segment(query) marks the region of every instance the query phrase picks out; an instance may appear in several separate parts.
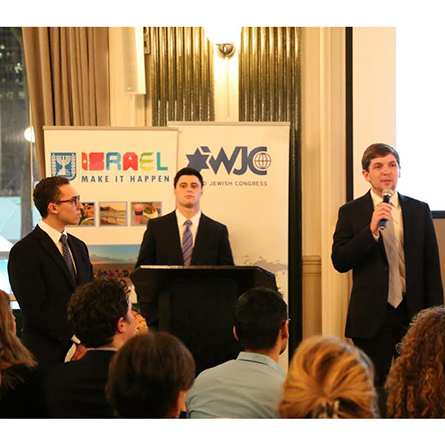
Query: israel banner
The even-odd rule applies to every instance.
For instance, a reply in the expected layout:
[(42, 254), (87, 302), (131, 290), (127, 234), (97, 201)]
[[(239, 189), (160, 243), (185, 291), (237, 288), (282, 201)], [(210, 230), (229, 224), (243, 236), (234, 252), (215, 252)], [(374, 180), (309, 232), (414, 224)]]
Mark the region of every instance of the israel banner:
[(139, 249), (148, 220), (169, 213), (175, 209), (173, 180), (176, 172), (177, 152), (177, 130), (169, 128), (125, 128), (103, 127), (45, 127), (45, 155), (47, 176), (62, 176), (68, 178), (81, 197), (82, 214), (79, 226), (70, 226), (67, 230), (84, 241), (88, 247), (96, 276), (110, 276), (123, 278), (131, 285), (129, 275), (135, 265)]

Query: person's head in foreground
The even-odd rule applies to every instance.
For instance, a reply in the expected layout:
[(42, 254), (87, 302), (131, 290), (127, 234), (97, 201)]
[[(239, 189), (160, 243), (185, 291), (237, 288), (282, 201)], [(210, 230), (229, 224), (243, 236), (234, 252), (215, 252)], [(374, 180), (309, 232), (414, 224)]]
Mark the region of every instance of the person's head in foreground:
[(422, 311), (414, 318), (408, 331), (399, 346), (401, 354), (394, 363), (389, 374), (385, 385), (388, 391), (387, 407), (388, 411), (388, 417), (397, 418), (445, 418), (445, 306), (436, 306)]
[(280, 418), (373, 418), (378, 416), (376, 393), (373, 384), (374, 371), (372, 363), (365, 353), (359, 349), (342, 341), (336, 337), (313, 336), (305, 340), (299, 345), (291, 362), (287, 378), (283, 386), (284, 396), (278, 408)]
[(234, 313), (235, 325), (233, 331), (235, 336), (246, 352), (264, 353), (268, 355), (272, 354), (274, 359), (278, 362), (278, 356), (286, 350), (289, 335), (288, 326), (288, 318), (287, 305), (279, 292), (265, 287), (258, 287), (249, 290), (242, 294), (237, 301)]
[(185, 402), (188, 391), (193, 384), (195, 377), (195, 365), (193, 357), (185, 345), (178, 338), (168, 333), (160, 332), (139, 335), (128, 341), (113, 358), (109, 370), (109, 378), (106, 388), (107, 396), (110, 403), (114, 408), (119, 418), (177, 418), (185, 408)]
[[(14, 365), (23, 365), (30, 368), (35, 366), (36, 362), (30, 352), (22, 344), (16, 335), (16, 322), (10, 306), (10, 298), (4, 291), (0, 290), (0, 377), (3, 370), (7, 369)], [(14, 386), (15, 382), (13, 376), (7, 376), (1, 379), (3, 387)]]

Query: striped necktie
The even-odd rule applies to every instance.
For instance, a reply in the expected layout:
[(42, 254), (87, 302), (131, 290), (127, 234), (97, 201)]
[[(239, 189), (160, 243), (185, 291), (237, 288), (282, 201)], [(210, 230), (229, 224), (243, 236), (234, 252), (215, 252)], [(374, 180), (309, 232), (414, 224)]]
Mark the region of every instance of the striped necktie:
[(192, 226), (192, 221), (190, 220), (186, 220), (184, 224), (185, 228), (183, 235), (182, 246), (182, 251), (183, 255), (184, 263), (185, 266), (189, 266), (191, 262), (192, 253), (193, 249), (193, 238), (192, 233), (190, 229), (191, 224)]
[(388, 302), (390, 304), (396, 309), (403, 299), (402, 291), (401, 278), (399, 266), (399, 257), (397, 247), (393, 219), (387, 221), (386, 229), (382, 231), (382, 235), (384, 244), (389, 267), (389, 277)]
[(74, 281), (76, 281), (76, 276), (74, 267), (67, 241), (67, 236), (66, 234), (62, 234), (60, 238), (60, 241), (62, 245), (62, 250), (64, 259), (67, 265), (71, 275), (72, 276)]

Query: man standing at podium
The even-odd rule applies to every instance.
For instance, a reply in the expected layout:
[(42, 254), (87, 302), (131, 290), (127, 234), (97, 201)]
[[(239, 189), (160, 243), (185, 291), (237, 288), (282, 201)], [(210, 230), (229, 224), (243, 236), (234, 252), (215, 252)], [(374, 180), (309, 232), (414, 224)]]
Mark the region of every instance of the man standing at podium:
[[(147, 265), (233, 265), (234, 263), (228, 235), (228, 231), (226, 226), (208, 217), (201, 212), (200, 203), (203, 192), (203, 179), (200, 172), (192, 168), (187, 167), (178, 171), (174, 179), (174, 192), (176, 199), (176, 210), (162, 217), (149, 220), (142, 242), (136, 266)], [(143, 314), (147, 319), (149, 325), (157, 315), (155, 304), (150, 304), (150, 309), (141, 307)], [(152, 312), (154, 308), (156, 315)]]

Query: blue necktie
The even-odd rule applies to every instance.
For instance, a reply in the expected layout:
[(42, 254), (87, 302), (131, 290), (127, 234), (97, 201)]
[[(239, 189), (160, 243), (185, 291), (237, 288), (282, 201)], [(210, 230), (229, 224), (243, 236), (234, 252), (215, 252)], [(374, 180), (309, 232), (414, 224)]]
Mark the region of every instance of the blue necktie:
[(193, 249), (193, 240), (192, 231), (191, 233), (190, 227), (192, 223), (190, 220), (186, 220), (184, 224), (185, 225), (185, 229), (183, 234), (182, 247), (182, 251), (183, 255), (184, 263), (185, 266), (189, 266), (191, 262), (192, 253)]
[(66, 234), (62, 234), (60, 238), (60, 239), (62, 246), (62, 250), (64, 259), (72, 276), (74, 281), (76, 281), (76, 276), (74, 267), (72, 259), (70, 253), (67, 241), (67, 237)]

